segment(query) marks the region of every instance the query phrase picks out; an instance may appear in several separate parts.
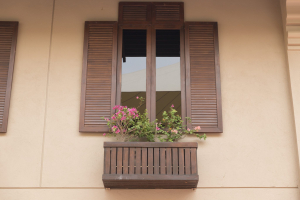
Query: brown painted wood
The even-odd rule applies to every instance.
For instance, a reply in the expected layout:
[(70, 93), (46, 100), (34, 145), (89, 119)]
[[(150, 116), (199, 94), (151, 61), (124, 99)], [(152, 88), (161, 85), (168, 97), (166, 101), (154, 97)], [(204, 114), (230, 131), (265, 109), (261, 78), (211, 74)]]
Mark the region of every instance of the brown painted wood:
[(159, 168), (160, 170), (159, 166), (160, 156), (159, 152), (159, 148), (154, 148), (154, 174), (157, 174), (155, 175), (159, 174)]
[(153, 148), (147, 148), (148, 150), (148, 174), (153, 174), (153, 166), (154, 168), (153, 161), (154, 163), (153, 158)]
[(179, 24), (183, 25), (184, 21), (184, 6), (183, 2), (154, 2), (152, 8), (152, 24), (164, 24), (168, 25), (169, 24)]
[(167, 24), (165, 25), (172, 24), (183, 24), (184, 20), (184, 6), (183, 2), (119, 2), (119, 23), (122, 24)]
[(111, 158), (110, 163), (111, 161), (111, 165), (110, 168), (111, 166), (110, 173), (112, 174), (116, 174), (116, 164), (117, 166), (116, 159), (117, 159), (116, 155), (117, 157), (116, 152), (116, 148), (111, 148)]
[(178, 148), (172, 148), (172, 159), (173, 165), (172, 163), (173, 169), (173, 173), (174, 175), (178, 175)]
[(148, 114), (148, 116), (152, 122), (153, 121), (156, 119), (153, 119), (153, 111), (151, 110), (155, 110), (155, 107), (151, 107), (153, 106), (152, 100), (153, 86), (152, 82), (154, 80), (151, 78), (151, 74), (153, 74), (152, 70), (153, 68), (153, 55), (152, 57), (153, 51), (152, 52), (153, 46), (152, 30), (150, 25), (147, 28), (147, 46), (146, 71), (146, 106)]
[(185, 174), (184, 170), (185, 172), (184, 167), (184, 148), (180, 148), (178, 149), (179, 161), (179, 175), (183, 175)]
[(190, 153), (190, 148), (185, 148), (185, 173), (186, 175), (190, 175), (191, 173), (190, 156), (191, 156)]
[(123, 148), (118, 147), (117, 150), (117, 174), (123, 174), (122, 172), (122, 168), (123, 154)]
[[(150, 85), (150, 107), (151, 107), (150, 114), (150, 119), (151, 121), (155, 121), (156, 119), (156, 30), (152, 25), (151, 34), (151, 64), (150, 69), (149, 80), (151, 80)], [(147, 77), (148, 79), (148, 75), (147, 73)]]
[(121, 92), (122, 74), (122, 57), (123, 39), (123, 27), (121, 26), (119, 26), (118, 31), (118, 39), (117, 59), (117, 63), (116, 78), (117, 76), (116, 85), (116, 105), (121, 105)]
[(129, 160), (130, 158), (129, 163), (129, 174), (134, 174), (135, 170), (135, 159), (136, 161), (135, 156), (135, 148), (133, 147), (131, 148), (130, 149), (130, 153)]
[(110, 148), (104, 148), (104, 174), (110, 174)]
[(196, 142), (104, 142), (103, 147), (154, 147), (171, 147), (169, 148), (175, 147), (179, 148), (180, 147), (192, 147), (196, 148), (198, 147), (198, 143)]
[(183, 125), (185, 125), (187, 124), (187, 120), (186, 119), (187, 115), (186, 110), (187, 110), (186, 105), (186, 77), (185, 56), (185, 47), (184, 43), (185, 39), (184, 31), (184, 27), (181, 27), (180, 32), (180, 68), (181, 86), (181, 116), (183, 121)]
[(13, 75), (15, 57), (18, 31), (18, 27), (19, 23), (14, 21), (5, 22), (0, 20), (0, 76), (1, 80), (0, 85), (0, 93), (3, 94), (0, 98), (0, 133), (4, 133), (7, 132), (8, 120), (9, 111), (11, 94)]
[(221, 82), (220, 71), (219, 50), (218, 31), (218, 24), (216, 23), (214, 23), (214, 40), (215, 58), (215, 68), (216, 78), (216, 82), (217, 94), (216, 92), (217, 100), (217, 106), (218, 124), (218, 128), (219, 132), (223, 132), (223, 128), (222, 111), (222, 106), (221, 87)]
[(171, 152), (171, 148), (166, 148), (166, 160), (167, 174), (168, 175), (172, 174), (172, 167)]
[(191, 174), (197, 174), (197, 155), (196, 148), (191, 148)]
[(141, 174), (141, 165), (142, 161), (141, 152), (141, 148), (137, 147), (139, 148), (136, 148), (136, 174)]
[[(188, 34), (189, 36), (189, 29), (186, 23), (185, 26), (185, 58), (186, 66), (185, 64), (186, 71), (185, 75), (186, 95), (186, 116), (189, 118), (191, 118), (191, 81), (190, 76), (191, 78), (190, 71), (190, 60), (189, 39)], [(187, 121), (187, 128), (188, 128), (192, 129), (192, 125), (191, 122)]]
[(165, 150), (166, 151), (164, 147), (163, 149), (163, 145), (160, 149), (160, 174), (164, 175), (165, 173), (166, 175), (166, 154)]
[(120, 2), (119, 5), (119, 23), (122, 24), (151, 24), (151, 13), (152, 3), (148, 2)]
[(147, 156), (147, 148), (142, 148), (142, 174), (147, 174), (147, 159), (148, 161)]
[(127, 147), (126, 146), (123, 150), (123, 174), (128, 174), (128, 167), (129, 155), (129, 151)]
[(145, 180), (163, 180), (167, 178), (167, 179), (172, 180), (197, 180), (196, 176), (192, 175), (146, 175), (148, 174), (142, 175), (121, 175), (115, 174), (117, 175), (105, 175), (102, 177), (107, 178), (108, 178), (112, 180), (117, 180), (121, 178), (122, 177), (126, 178), (124, 179), (132, 180), (136, 179), (137, 180), (141, 178), (143, 178)]
[(118, 189), (173, 189), (186, 189), (195, 188), (197, 187), (198, 179), (198, 175), (162, 175), (108, 175), (104, 174), (102, 178), (104, 183), (105, 188)]
[(79, 128), (80, 132), (108, 132), (108, 127), (105, 120), (102, 117), (110, 118), (113, 113), (112, 107), (115, 103), (116, 93), (116, 75), (117, 53), (117, 22), (85, 22), (85, 29), (83, 57), (82, 81), (80, 115), (80, 124)]
[[(114, 171), (105, 169), (105, 173), (103, 175), (103, 182), (105, 187), (114, 188), (134, 188), (138, 189), (161, 188), (169, 189), (190, 188), (196, 188), (198, 181), (196, 147), (187, 147), (183, 148), (171, 147), (105, 147), (104, 166), (107, 166), (107, 162), (114, 166)], [(110, 161), (107, 151), (111, 149)], [(135, 166), (138, 167), (136, 171), (130, 169)], [(120, 162), (122, 165), (123, 170), (120, 170)], [(186, 171), (184, 171), (184, 166), (185, 164)], [(114, 146), (108, 144), (106, 146)], [(136, 155), (134, 150), (132, 149), (136, 149)], [(160, 142), (155, 144), (161, 144)], [(115, 172), (117, 167), (117, 173)], [(129, 170), (127, 170), (129, 165)], [(136, 165), (132, 164), (136, 163)]]
[(217, 22), (185, 22), (185, 31), (186, 79), (186, 81), (187, 116), (192, 118), (192, 124), (189, 124), (189, 128), (201, 126), (201, 132), (222, 132), (222, 116), (220, 76), (218, 37)]

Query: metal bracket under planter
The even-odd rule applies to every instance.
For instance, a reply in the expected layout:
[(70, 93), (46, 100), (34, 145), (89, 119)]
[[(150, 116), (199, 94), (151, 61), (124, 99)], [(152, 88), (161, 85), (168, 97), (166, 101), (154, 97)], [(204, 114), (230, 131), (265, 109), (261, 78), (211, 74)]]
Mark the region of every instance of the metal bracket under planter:
[(102, 178), (105, 188), (142, 189), (183, 189), (196, 188), (198, 183), (197, 158), (197, 151), (198, 143), (194, 142), (176, 142), (172, 143), (164, 142), (104, 142), (104, 173)]

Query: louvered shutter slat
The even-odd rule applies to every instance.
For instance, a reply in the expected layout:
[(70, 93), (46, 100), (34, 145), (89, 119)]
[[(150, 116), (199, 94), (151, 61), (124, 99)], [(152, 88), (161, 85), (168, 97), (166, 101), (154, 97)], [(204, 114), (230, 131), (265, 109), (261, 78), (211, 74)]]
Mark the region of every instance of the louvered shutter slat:
[(222, 132), (222, 122), (221, 99), (220, 77), (219, 60), (218, 38), (217, 27), (217, 23), (211, 22), (185, 22), (186, 35), (185, 33), (186, 41), (186, 56), (187, 78), (187, 114), (192, 120), (190, 127), (202, 126), (201, 132)]
[(0, 22), (0, 132), (6, 132), (7, 128), (9, 109), (11, 89), (13, 72), (14, 62), (16, 47), (18, 27), (18, 22)]
[(183, 24), (184, 18), (183, 5), (185, 5), (181, 2), (163, 2), (165, 3), (159, 2), (154, 2), (153, 5), (153, 24), (163, 24), (172, 25), (179, 24)]
[(151, 3), (147, 2), (120, 2), (119, 5), (119, 23), (122, 24), (150, 24), (151, 22)]
[(115, 103), (116, 71), (117, 36), (117, 22), (86, 22), (85, 29), (84, 54), (83, 63), (82, 91), (81, 102), (80, 125), (80, 132), (105, 132), (109, 130), (105, 120), (101, 117), (110, 118), (112, 114), (112, 107)]

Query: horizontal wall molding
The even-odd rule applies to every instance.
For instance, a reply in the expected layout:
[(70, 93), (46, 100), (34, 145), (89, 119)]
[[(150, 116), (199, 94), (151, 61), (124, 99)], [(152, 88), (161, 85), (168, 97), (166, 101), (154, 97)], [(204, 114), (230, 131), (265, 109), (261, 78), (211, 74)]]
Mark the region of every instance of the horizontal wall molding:
[[(0, 187), (0, 191), (2, 189), (106, 189), (103, 187)], [(193, 188), (196, 189), (298, 189), (298, 187), (196, 187), (198, 188)], [(160, 188), (159, 190), (161, 190)]]

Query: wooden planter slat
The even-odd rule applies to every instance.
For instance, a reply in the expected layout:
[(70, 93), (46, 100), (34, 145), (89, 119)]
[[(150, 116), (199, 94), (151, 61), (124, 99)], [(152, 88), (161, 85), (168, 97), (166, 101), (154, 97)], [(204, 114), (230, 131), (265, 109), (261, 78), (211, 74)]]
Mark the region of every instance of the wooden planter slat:
[(173, 161), (172, 166), (173, 164), (173, 173), (174, 175), (178, 175), (178, 148), (172, 148)]
[(136, 174), (141, 174), (141, 148), (136, 148), (136, 159), (135, 157), (136, 161), (136, 168), (135, 166), (136, 170)]
[(159, 188), (166, 189), (193, 188), (197, 187), (198, 180), (197, 165), (197, 143), (190, 142), (184, 143), (161, 143), (139, 142), (104, 142), (104, 166), (103, 183), (106, 188), (120, 188), (137, 189), (141, 188), (146, 189)]
[(190, 149), (189, 148), (185, 148), (185, 173), (186, 175), (190, 175)]
[(116, 174), (116, 160), (117, 162), (116, 157), (116, 148), (111, 148), (111, 165), (110, 166), (111, 170), (110, 174)]
[(179, 175), (184, 175), (184, 149), (182, 148), (180, 148), (178, 149), (179, 153)]
[(128, 148), (124, 148), (123, 163), (123, 174), (128, 174), (128, 160), (129, 162), (128, 157), (129, 155)]
[(160, 170), (159, 166), (160, 168), (159, 163), (159, 157), (160, 159), (159, 152), (159, 148), (154, 148), (154, 174), (157, 175), (159, 174), (159, 168)]

